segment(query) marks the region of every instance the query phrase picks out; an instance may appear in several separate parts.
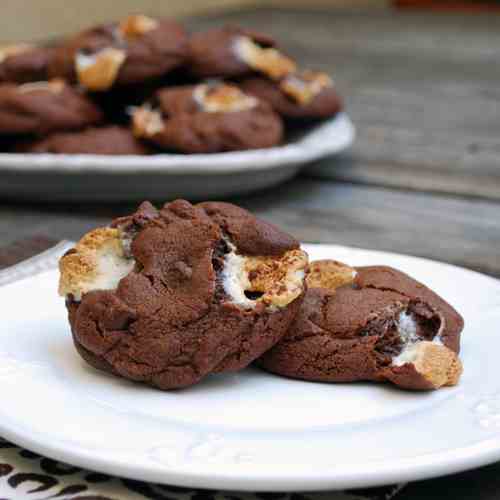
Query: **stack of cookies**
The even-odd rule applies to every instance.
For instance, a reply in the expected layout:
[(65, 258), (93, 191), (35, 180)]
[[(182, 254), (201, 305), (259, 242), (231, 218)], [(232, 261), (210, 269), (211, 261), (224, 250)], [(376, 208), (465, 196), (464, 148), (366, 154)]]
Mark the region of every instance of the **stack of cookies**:
[(190, 35), (177, 22), (167, 19), (156, 19), (142, 15), (132, 15), (120, 21), (88, 29), (52, 47), (44, 47), (22, 44), (0, 48), (0, 141), (5, 151), (31, 153), (141, 155), (165, 152), (208, 153), (272, 147), (283, 142), (287, 126), (301, 125), (334, 116), (342, 107), (329, 75), (298, 67), (295, 61), (281, 51), (270, 36), (235, 27), (227, 27)]
[(428, 390), (457, 384), (463, 369), (458, 355), (463, 321), (459, 313), (437, 294), (402, 272), (386, 266), (351, 267), (332, 259), (308, 263), (307, 255), (295, 238), (239, 207), (227, 203), (206, 202), (193, 205), (184, 200), (175, 200), (158, 209), (146, 201), (134, 213), (88, 233), (60, 261), (60, 294), (65, 298), (74, 344), (80, 355), (95, 368), (135, 381), (146, 383), (164, 390), (191, 386), (213, 373), (241, 370), (252, 363), (274, 374), (311, 381), (334, 382), (370, 381), (391, 383), (403, 389)]

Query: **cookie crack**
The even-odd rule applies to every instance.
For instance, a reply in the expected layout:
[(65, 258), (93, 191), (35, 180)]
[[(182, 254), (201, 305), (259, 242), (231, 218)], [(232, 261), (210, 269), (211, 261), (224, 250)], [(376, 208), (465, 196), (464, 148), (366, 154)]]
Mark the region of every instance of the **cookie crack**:
[[(365, 289), (369, 289), (376, 290), (384, 292), (389, 292), (396, 293), (403, 296), (404, 297), (409, 301), (411, 302), (415, 302), (415, 299), (403, 292), (404, 291), (399, 290), (389, 287), (383, 287), (372, 285), (367, 285), (362, 288)], [(419, 299), (419, 301), (423, 303), (432, 309), (434, 309), (428, 303), (423, 301), (424, 300)]]
[[(122, 330), (118, 330), (110, 331), (102, 327), (99, 321), (93, 318), (92, 323), (94, 324), (96, 332), (98, 333), (103, 341), (105, 341), (110, 338), (105, 333), (119, 332), (125, 335), (126, 331)], [(109, 353), (113, 350), (117, 348), (117, 347), (122, 341), (123, 337), (118, 337), (115, 342), (100, 354), (96, 353), (94, 350), (86, 348), (91, 352), (97, 356), (105, 357)]]

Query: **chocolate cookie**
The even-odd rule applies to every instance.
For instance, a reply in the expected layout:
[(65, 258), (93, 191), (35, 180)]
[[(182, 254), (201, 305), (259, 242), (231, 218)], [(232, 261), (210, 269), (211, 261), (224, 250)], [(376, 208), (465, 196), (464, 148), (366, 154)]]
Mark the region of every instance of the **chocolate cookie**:
[(463, 320), (458, 312), (431, 290), (398, 270), (382, 266), (352, 268), (333, 261), (319, 261), (311, 263), (311, 271), (307, 279), (308, 290), (299, 314), (284, 339), (259, 359), (259, 365), (274, 373), (300, 379), (332, 382), (371, 381), (389, 381), (403, 388), (417, 390), (435, 389), (444, 386), (457, 384), (462, 371), (461, 363), (458, 356)]
[(202, 203), (194, 206), (183, 200), (176, 200), (158, 210), (145, 201), (133, 215), (115, 220), (111, 226), (94, 230), (87, 234), (60, 261), (60, 294), (65, 296), (75, 345), (82, 357), (95, 367), (132, 380), (144, 382), (163, 390), (193, 385), (210, 373), (242, 369), (276, 343), (286, 332), (298, 310), (302, 299), (307, 256), (292, 237), (240, 208), (226, 203)]
[(23, 83), (48, 80), (48, 68), (54, 49), (34, 46), (26, 44), (19, 44), (17, 45), (11, 45), (0, 48), (0, 81), (5, 82)]
[(189, 41), (188, 48), (189, 57), (188, 62), (188, 69), (194, 75), (201, 78), (216, 77), (223, 77), (228, 78), (241, 76), (257, 72), (265, 75), (272, 79), (279, 79), (296, 70), (295, 62), (274, 48), (275, 42), (270, 36), (232, 26), (227, 26), (221, 29), (215, 29), (202, 33), (194, 34)]
[[(130, 124), (130, 110), (135, 107), (141, 106), (142, 104), (151, 100), (159, 88), (176, 85), (175, 81), (181, 79), (176, 77), (178, 72), (175, 70), (163, 79), (140, 83), (116, 86), (107, 91), (88, 93), (92, 100), (106, 116), (106, 121), (127, 126)], [(185, 83), (178, 83), (180, 85)]]
[(25, 135), (32, 134), (43, 135), (54, 131), (75, 130), (99, 123), (103, 120), (102, 112), (86, 97), (60, 80), (52, 80), (48, 82), (36, 82), (19, 85), (8, 83), (0, 84), (0, 135)]
[(146, 105), (135, 109), (132, 114), (133, 129), (137, 137), (147, 139), (161, 148), (188, 153), (207, 153), (272, 147), (281, 142), (283, 135), (282, 121), (269, 105), (252, 96), (247, 95), (234, 85), (216, 83), (162, 89), (156, 94), (157, 108)]
[(126, 18), (120, 22), (99, 26), (81, 33), (61, 46), (56, 52), (49, 67), (50, 76), (63, 77), (71, 81), (76, 81), (88, 89), (94, 91), (102, 91), (110, 89), (114, 85), (138, 83), (157, 78), (184, 63), (187, 54), (186, 49), (187, 36), (183, 27), (174, 21), (167, 19), (155, 19), (140, 15), (134, 15)]
[(326, 74), (308, 71), (290, 74), (279, 82), (274, 82), (268, 79), (255, 77), (246, 79), (239, 83), (245, 92), (255, 96), (267, 102), (281, 115), (287, 118), (300, 119), (324, 119), (335, 115), (341, 110), (342, 104), (330, 78)]
[(91, 128), (81, 131), (55, 133), (41, 139), (22, 144), (17, 148), (17, 152), (30, 153), (82, 154), (113, 155), (147, 155), (152, 151), (140, 141), (134, 137), (131, 131), (125, 127), (111, 125), (105, 127), (95, 128)]

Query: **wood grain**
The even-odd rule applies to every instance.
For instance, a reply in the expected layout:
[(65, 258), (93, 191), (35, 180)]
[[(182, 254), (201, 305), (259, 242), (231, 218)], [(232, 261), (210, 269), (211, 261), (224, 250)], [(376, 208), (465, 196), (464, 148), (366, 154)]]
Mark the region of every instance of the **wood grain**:
[(0, 247), (0, 270), (4, 269), (36, 255), (44, 251), (58, 243), (58, 241), (46, 236), (35, 236), (37, 235), (15, 241), (8, 245)]
[(411, 254), (448, 262), (495, 275), (500, 276), (500, 213), (498, 204), (486, 201), (400, 191), (368, 186), (300, 179), (280, 188), (278, 203), (276, 199), (276, 191), (236, 201), (286, 229), (303, 241), (334, 243)]
[[(488, 273), (500, 277), (500, 220), (498, 203), (490, 201), (412, 192), (321, 180), (299, 178), (277, 188), (254, 195), (230, 200), (255, 212), (260, 216), (282, 227), (303, 241), (333, 243), (411, 254), (452, 263)], [(76, 239), (93, 227), (106, 224), (113, 218), (130, 212), (135, 206), (123, 205), (103, 207), (81, 205), (77, 207), (64, 206), (0, 207), (0, 242), (6, 243), (35, 234), (45, 234), (54, 239)]]

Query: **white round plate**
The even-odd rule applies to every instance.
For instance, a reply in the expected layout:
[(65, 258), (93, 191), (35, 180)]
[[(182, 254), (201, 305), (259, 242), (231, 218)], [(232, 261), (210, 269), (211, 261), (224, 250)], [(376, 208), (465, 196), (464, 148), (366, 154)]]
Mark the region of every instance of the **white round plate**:
[(129, 200), (186, 198), (193, 199), (212, 199), (249, 192), (275, 185), (294, 176), (304, 164), (339, 152), (350, 146), (354, 139), (355, 131), (353, 124), (345, 113), (341, 113), (334, 118), (305, 131), (301, 137), (282, 146), (265, 149), (226, 153), (196, 155), (162, 154), (147, 156), (62, 155), (50, 154), (20, 154), (0, 153), (0, 196), (19, 199), (61, 201), (103, 201), (107, 202)]
[(2, 400), (0, 407), (0, 435), (36, 452), (80, 466), (127, 477), (176, 485), (238, 490), (313, 490), (370, 486), (432, 477), (478, 466), (500, 459), (500, 364), (496, 356), (500, 349), (500, 281), (473, 272), (424, 259), (380, 252), (327, 245), (305, 245), (312, 259), (331, 257), (354, 265), (383, 264), (395, 266), (419, 279), (448, 299), (465, 317), (462, 354), (465, 370), (459, 386), (426, 393), (404, 392), (388, 385), (307, 383), (274, 376), (252, 368), (237, 373), (212, 376), (196, 386), (181, 391), (163, 392), (103, 374), (87, 366), (77, 355), (72, 344), (63, 301), (56, 296), (57, 272), (52, 270), (1, 288), (0, 381)]

